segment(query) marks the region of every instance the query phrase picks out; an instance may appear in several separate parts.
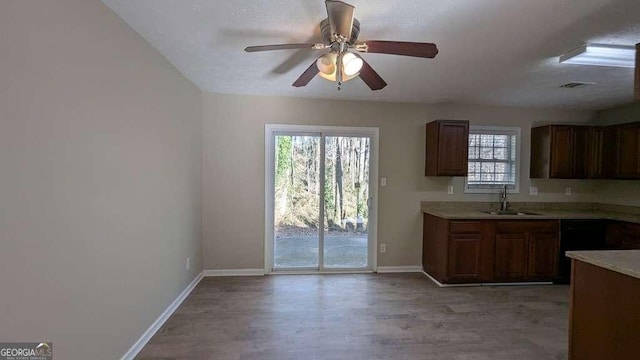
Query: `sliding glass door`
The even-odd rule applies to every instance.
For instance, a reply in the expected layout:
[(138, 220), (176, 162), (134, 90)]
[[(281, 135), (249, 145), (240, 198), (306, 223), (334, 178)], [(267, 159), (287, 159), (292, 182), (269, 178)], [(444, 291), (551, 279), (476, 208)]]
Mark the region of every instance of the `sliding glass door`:
[(274, 228), (274, 268), (317, 268), (319, 264), (320, 232), (319, 224), (320, 214), (320, 153), (320, 143), (321, 137), (317, 135), (280, 135), (275, 135), (275, 152), (276, 156), (274, 166)]
[(265, 257), (267, 271), (320, 271), (369, 270), (374, 268), (375, 230), (374, 188), (369, 179), (373, 179), (372, 164), (378, 129), (326, 127), (318, 128), (267, 125), (267, 166), (266, 207), (267, 217)]
[(339, 269), (344, 268), (367, 268), (369, 251), (368, 246), (368, 218), (370, 201), (369, 192), (370, 137), (338, 136), (326, 136), (324, 164), (325, 169), (324, 206), (324, 224), (323, 229), (324, 239), (323, 264), (325, 268)]

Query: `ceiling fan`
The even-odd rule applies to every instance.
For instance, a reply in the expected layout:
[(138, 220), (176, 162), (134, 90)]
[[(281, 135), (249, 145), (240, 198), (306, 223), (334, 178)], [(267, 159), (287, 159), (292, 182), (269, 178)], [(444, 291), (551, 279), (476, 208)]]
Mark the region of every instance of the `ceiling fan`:
[(252, 46), (245, 48), (245, 52), (252, 52), (295, 49), (329, 50), (318, 58), (292, 85), (296, 87), (306, 86), (317, 74), (330, 81), (337, 81), (339, 90), (344, 82), (359, 76), (371, 90), (379, 90), (388, 85), (369, 64), (358, 53), (376, 53), (428, 58), (433, 58), (439, 53), (435, 44), (431, 43), (387, 41), (357, 41), (360, 30), (360, 22), (354, 17), (355, 7), (342, 1), (332, 0), (326, 0), (325, 3), (328, 17), (320, 22), (320, 28), (323, 39), (323, 43), (300, 43), (258, 46)]

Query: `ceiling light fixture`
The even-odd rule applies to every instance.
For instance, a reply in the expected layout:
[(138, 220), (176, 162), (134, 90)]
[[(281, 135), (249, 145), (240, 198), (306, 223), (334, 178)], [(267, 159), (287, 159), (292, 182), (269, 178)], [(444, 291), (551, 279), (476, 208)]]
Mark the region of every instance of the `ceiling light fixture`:
[(357, 74), (361, 69), (363, 65), (363, 60), (352, 53), (348, 53), (344, 54), (343, 58), (343, 62), (344, 74), (347, 76), (353, 76)]
[[(319, 75), (325, 79), (331, 81), (337, 81), (337, 68), (338, 56), (336, 52), (331, 52), (322, 56), (316, 61), (316, 65), (319, 71)], [(347, 51), (342, 57), (342, 82), (345, 82), (358, 76), (364, 61), (354, 54)]]
[(614, 67), (635, 68), (635, 46), (592, 44), (588, 45), (584, 45), (577, 49), (561, 55), (559, 61), (564, 64), (584, 65)]

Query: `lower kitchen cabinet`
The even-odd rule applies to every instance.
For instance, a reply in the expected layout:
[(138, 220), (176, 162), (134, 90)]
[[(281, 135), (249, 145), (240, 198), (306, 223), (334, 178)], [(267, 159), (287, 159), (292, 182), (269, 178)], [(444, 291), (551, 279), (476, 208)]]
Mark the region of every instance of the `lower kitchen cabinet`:
[(527, 269), (527, 240), (525, 234), (496, 234), (495, 253), (495, 278), (506, 280), (522, 280), (526, 277)]
[(607, 225), (607, 248), (618, 250), (640, 250), (640, 224), (617, 221), (610, 221)]
[[(458, 221), (454, 222), (450, 222), (449, 244), (448, 249), (448, 280), (452, 282), (479, 282), (490, 279), (493, 267), (492, 261), (493, 243), (492, 245), (493, 223), (486, 221), (473, 221), (463, 222)], [(464, 225), (466, 232), (456, 232), (456, 226)]]
[(559, 221), (532, 221), (458, 220), (448, 220), (424, 213), (423, 250), (423, 269), (440, 283), (469, 283), (531, 281), (550, 281), (556, 276), (558, 264), (559, 238)]
[(556, 277), (557, 273), (558, 265), (559, 237), (559, 231), (554, 232), (533, 232), (529, 234), (529, 242), (528, 265), (527, 278), (534, 280), (538, 279), (541, 280), (549, 281)]
[(448, 270), (448, 280), (461, 279), (459, 280), (468, 279), (472, 281), (480, 278), (481, 269), (481, 262), (482, 234), (450, 234), (449, 239)]
[(495, 267), (495, 279), (502, 281), (550, 281), (556, 276), (558, 264), (559, 238), (559, 224), (558, 220), (548, 221), (500, 221), (496, 222)]
[(469, 283), (490, 281), (493, 275), (494, 229), (495, 222), (483, 220), (449, 220), (430, 215), (424, 213), (423, 250), (423, 269), (441, 283)]

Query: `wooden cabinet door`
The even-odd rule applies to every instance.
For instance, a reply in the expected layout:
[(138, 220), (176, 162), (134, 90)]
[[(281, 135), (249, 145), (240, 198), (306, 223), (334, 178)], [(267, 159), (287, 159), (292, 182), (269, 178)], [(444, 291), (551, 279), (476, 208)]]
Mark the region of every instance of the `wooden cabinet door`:
[(514, 280), (521, 280), (525, 278), (527, 273), (527, 255), (528, 251), (527, 242), (527, 233), (511, 233), (509, 234), (497, 234), (495, 244), (495, 278), (503, 280), (507, 279)]
[(438, 128), (439, 137), (438, 150), (438, 175), (457, 176), (466, 176), (468, 171), (468, 138), (469, 126), (467, 121), (440, 121)]
[(550, 133), (550, 126), (531, 128), (531, 139), (530, 162), (530, 178), (549, 178), (550, 162), (550, 148), (551, 144)]
[(605, 140), (605, 127), (590, 127), (588, 131), (587, 142), (587, 178), (595, 179), (604, 178), (604, 162), (605, 150), (604, 146)]
[(459, 280), (457, 281), (467, 280), (472, 281), (479, 280), (481, 276), (482, 238), (481, 234), (450, 234), (449, 241), (448, 275), (450, 280)]
[(451, 220), (449, 224), (447, 267), (447, 276), (448, 282), (455, 283), (467, 282), (470, 283), (488, 281), (493, 280), (494, 272), (493, 268), (494, 262), (495, 222), (487, 220)]
[(607, 223), (606, 244), (607, 248), (613, 250), (640, 250), (640, 224), (617, 221), (610, 221)]
[(559, 243), (559, 234), (550, 232), (546, 233), (530, 232), (528, 240), (529, 252), (527, 277), (533, 280), (551, 280), (556, 276), (558, 259)]
[(606, 245), (607, 249), (612, 250), (622, 250), (622, 243), (621, 224), (620, 222), (612, 221), (607, 222), (606, 239)]
[(585, 126), (574, 126), (571, 131), (572, 133), (572, 158), (571, 162), (572, 166), (571, 172), (571, 178), (576, 179), (582, 179), (587, 178), (588, 168), (588, 144), (589, 128)]
[(423, 214), (423, 254), (422, 259), (423, 270), (436, 279), (441, 282), (446, 282), (447, 267), (448, 233), (449, 220), (427, 214)]
[(619, 240), (620, 248), (624, 250), (640, 250), (640, 225), (632, 223), (618, 223), (619, 233), (620, 238)]
[(574, 133), (571, 126), (551, 126), (550, 165), (549, 177), (554, 178), (572, 178), (573, 174), (574, 160), (573, 152), (574, 146)]
[(616, 133), (615, 162), (616, 164), (614, 177), (618, 178), (625, 179), (636, 179), (640, 178), (640, 123), (634, 123), (616, 126)]

